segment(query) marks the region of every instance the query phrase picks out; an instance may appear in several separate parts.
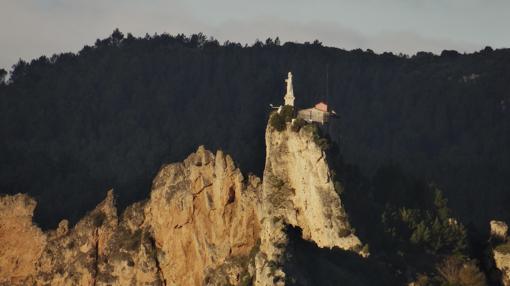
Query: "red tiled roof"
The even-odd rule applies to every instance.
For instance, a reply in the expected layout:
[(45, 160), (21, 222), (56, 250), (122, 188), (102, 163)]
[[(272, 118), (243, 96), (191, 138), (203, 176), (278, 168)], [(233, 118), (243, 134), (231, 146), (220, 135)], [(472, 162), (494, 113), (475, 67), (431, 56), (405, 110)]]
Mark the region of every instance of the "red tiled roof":
[(316, 104), (315, 107), (317, 109), (324, 112), (328, 112), (328, 108), (327, 104), (324, 103), (324, 102), (320, 102)]

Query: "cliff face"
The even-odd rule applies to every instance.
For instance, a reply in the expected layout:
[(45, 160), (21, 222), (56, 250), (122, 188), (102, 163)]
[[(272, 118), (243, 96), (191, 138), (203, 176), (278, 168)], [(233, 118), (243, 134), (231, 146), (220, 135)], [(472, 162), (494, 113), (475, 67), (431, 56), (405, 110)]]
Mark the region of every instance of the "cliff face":
[(32, 218), (36, 203), (33, 199), (25, 195), (19, 194), (13, 196), (4, 196), (0, 197), (0, 282), (10, 281), (14, 284), (24, 284), (27, 278), (35, 273), (35, 262), (40, 256), (46, 243), (46, 237), (41, 230), (32, 224)]
[(36, 205), (34, 200), (24, 195), (0, 197), (0, 285), (244, 285), (248, 284), (263, 285), (284, 284), (285, 276), (281, 266), (287, 239), (285, 225), (291, 225), (301, 229), (303, 238), (322, 248), (336, 247), (361, 253), (361, 242), (352, 232), (323, 152), (315, 143), (311, 132), (303, 127), (298, 133), (289, 129), (279, 132), (268, 126), (266, 133), (267, 153), (263, 182), (255, 176), (244, 177), (231, 158), (219, 150), (215, 155), (201, 147), (182, 162), (164, 166), (155, 178), (149, 199), (130, 206), (118, 217), (112, 190), (103, 202), (70, 229), (65, 219), (56, 230), (43, 232), (32, 223), (32, 215)]
[(496, 267), (501, 271), (500, 281), (502, 285), (506, 286), (510, 285), (510, 253), (501, 251), (499, 251), (495, 249), (493, 252), (493, 256), (495, 263)]
[(501, 283), (502, 285), (506, 286), (510, 285), (510, 242), (507, 237), (508, 225), (504, 222), (494, 220), (490, 222), (491, 238), (490, 244), (491, 246), (489, 250), (491, 263), (489, 263), (489, 268), (493, 267), (498, 270), (498, 272), (494, 280)]
[(265, 285), (273, 285), (273, 280), (265, 277), (272, 277), (281, 285), (285, 279), (285, 274), (281, 269), (284, 247), (287, 242), (287, 237), (284, 231), (285, 225), (290, 225), (300, 228), (304, 239), (314, 241), (320, 248), (326, 248), (338, 247), (345, 250), (361, 251), (361, 241), (353, 234), (334, 182), (326, 160), (325, 152), (314, 142), (313, 129), (306, 125), (298, 131), (293, 131), (288, 126), (282, 131), (277, 131), (269, 125), (266, 130), (266, 163), (264, 172), (262, 213), (263, 213), (261, 238), (262, 237), (261, 251), (257, 257), (257, 283)]
[(263, 194), (269, 214), (273, 217), (281, 218), (288, 224), (302, 228), (303, 239), (312, 240), (320, 247), (337, 247), (347, 250), (358, 248), (361, 244), (359, 240), (351, 231), (351, 227), (339, 196), (340, 190), (334, 188), (341, 188), (340, 184), (335, 185), (326, 158), (325, 152), (315, 143), (312, 129), (305, 126), (297, 132), (287, 129), (281, 133), (268, 126), (266, 134), (266, 164), (264, 174)]
[[(240, 171), (235, 166), (230, 156), (226, 156), (219, 150), (215, 156), (201, 147), (196, 153), (191, 155), (182, 163), (168, 165), (161, 170), (154, 181), (150, 199), (145, 208), (146, 221), (145, 225), (152, 230), (156, 247), (161, 254), (158, 261), (163, 275), (168, 285), (202, 285), (206, 281), (213, 281), (219, 284), (238, 284), (244, 279), (249, 279), (251, 275), (248, 270), (250, 252), (258, 243), (260, 228), (256, 209), (259, 204), (260, 180), (255, 177), (244, 178)], [(221, 281), (224, 277), (228, 281)]]
[(0, 254), (1, 270), (0, 283), (26, 285), (203, 285), (206, 280), (218, 284), (240, 284), (243, 279), (251, 279), (250, 254), (258, 243), (260, 226), (257, 214), (261, 184), (258, 178), (250, 177), (245, 180), (230, 158), (219, 151), (215, 156), (201, 146), (196, 153), (192, 154), (182, 163), (171, 164), (163, 167), (155, 179), (149, 201), (132, 204), (118, 219), (112, 191), (108, 192), (106, 199), (80, 221), (69, 231), (67, 221), (61, 221), (58, 229), (44, 233), (31, 223), (32, 215), (36, 202), (24, 195), (2, 197), (0, 212)]

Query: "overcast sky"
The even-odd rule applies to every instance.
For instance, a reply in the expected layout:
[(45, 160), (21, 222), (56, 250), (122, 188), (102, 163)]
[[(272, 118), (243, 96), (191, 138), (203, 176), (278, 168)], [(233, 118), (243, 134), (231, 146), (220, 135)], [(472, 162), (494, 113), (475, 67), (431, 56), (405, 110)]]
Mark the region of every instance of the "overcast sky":
[(105, 38), (117, 27), (123, 32), (141, 35), (167, 32), (171, 34), (183, 33), (187, 34), (201, 32), (223, 41), (228, 40), (251, 44), (257, 39), (279, 36), (282, 41), (311, 41), (318, 39), (326, 45), (349, 49), (360, 48), (373, 50), (377, 52), (389, 51), (413, 54), (417, 51), (439, 52), (444, 49), (454, 49), (467, 52), (479, 50), (488, 45), (494, 48), (510, 47), (510, 0), (254, 0), (250, 1), (236, 0), (181, 0), (166, 0), (0, 0), (0, 68), (9, 69), (20, 58), (28, 60), (44, 55), (70, 51), (77, 52), (86, 44), (92, 45), (97, 38)]

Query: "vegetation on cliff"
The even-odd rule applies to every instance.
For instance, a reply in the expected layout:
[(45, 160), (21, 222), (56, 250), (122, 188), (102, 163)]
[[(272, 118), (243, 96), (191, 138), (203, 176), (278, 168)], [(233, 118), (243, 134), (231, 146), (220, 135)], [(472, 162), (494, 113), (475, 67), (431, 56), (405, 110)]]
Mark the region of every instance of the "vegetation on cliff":
[(281, 107), (281, 110), (279, 110), (271, 112), (269, 119), (269, 125), (273, 128), (274, 128), (278, 131), (282, 131), (286, 128), (287, 124), (287, 123), (291, 122), (294, 118), (294, 108), (291, 106), (286, 105)]

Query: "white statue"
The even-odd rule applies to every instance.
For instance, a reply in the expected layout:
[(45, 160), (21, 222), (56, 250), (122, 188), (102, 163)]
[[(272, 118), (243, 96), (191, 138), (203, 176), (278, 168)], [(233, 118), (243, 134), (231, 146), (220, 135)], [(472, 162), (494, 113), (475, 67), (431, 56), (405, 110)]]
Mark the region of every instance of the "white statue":
[(292, 77), (292, 73), (290, 71), (288, 74), (288, 78), (285, 80), (286, 84), (286, 93), (284, 97), (285, 105), (294, 106), (294, 101), (295, 99), (293, 91)]

